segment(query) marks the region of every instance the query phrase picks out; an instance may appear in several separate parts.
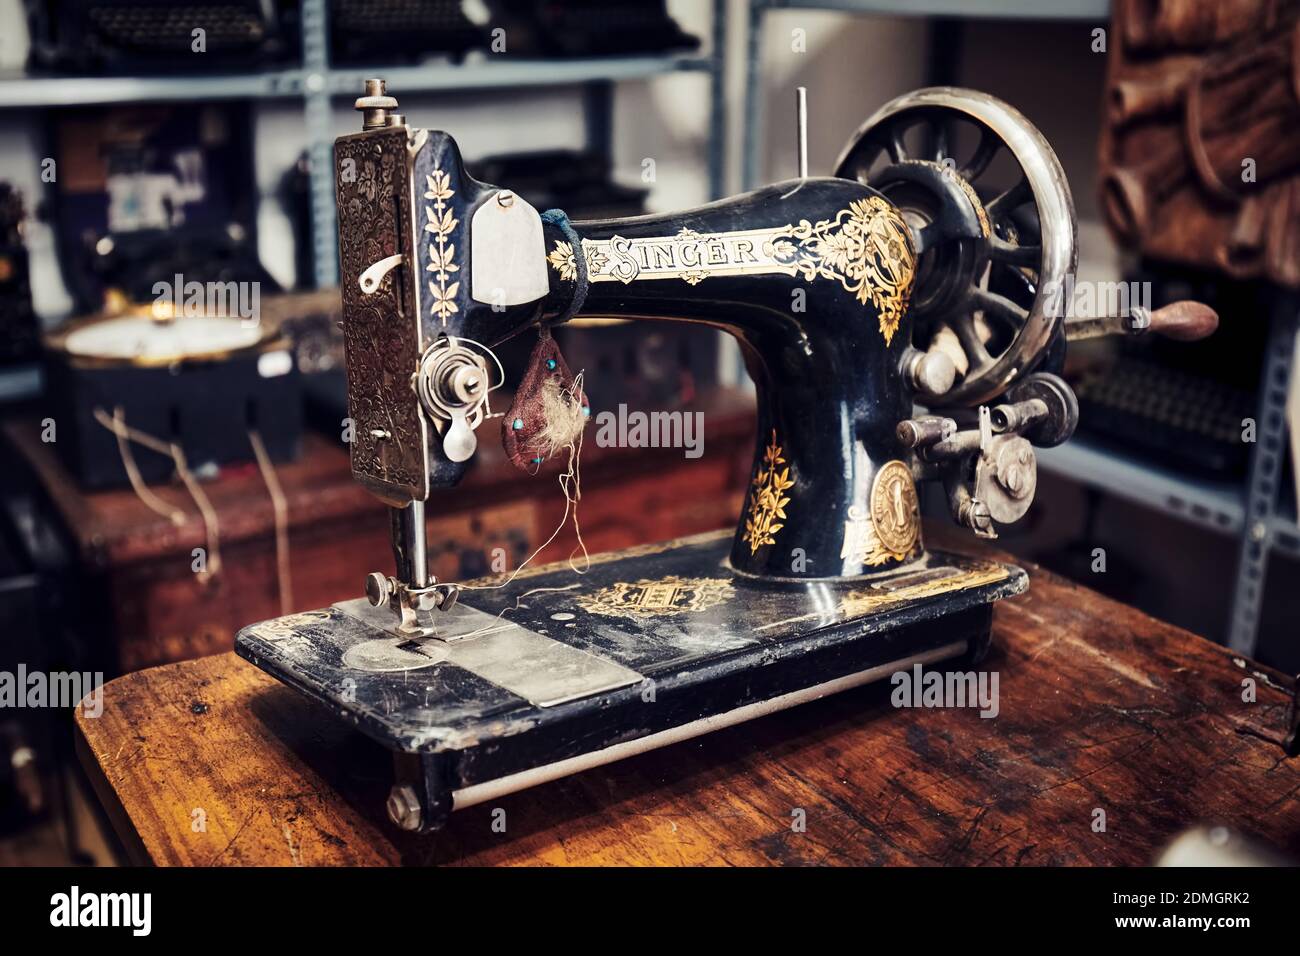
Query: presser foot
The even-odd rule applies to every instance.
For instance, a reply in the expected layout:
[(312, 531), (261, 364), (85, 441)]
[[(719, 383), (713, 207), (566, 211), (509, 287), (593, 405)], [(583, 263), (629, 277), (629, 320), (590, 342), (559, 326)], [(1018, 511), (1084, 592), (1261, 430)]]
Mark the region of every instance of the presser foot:
[(428, 617), (435, 611), (449, 611), (455, 607), (460, 591), (458, 585), (433, 583), (423, 587), (416, 587), (379, 572), (372, 572), (367, 576), (365, 584), (366, 600), (372, 608), (386, 608), (391, 614), (394, 625), (400, 631), (415, 634), (434, 629), (434, 624)]
[(727, 563), (733, 533), (727, 531), (594, 558), (587, 574), (577, 580), (567, 565), (543, 567), (507, 586), (472, 591), (473, 603), (428, 616), (430, 631), (403, 632), (387, 609), (360, 599), (247, 627), (237, 636), (236, 651), (250, 662), (323, 704), (322, 719), (340, 716), (394, 754), (395, 781), (386, 805), (391, 824), (414, 833), (443, 827), (453, 811), (877, 681), (918, 665), (973, 670), (989, 647), (994, 602), (1025, 590), (1028, 578), (1021, 569), (997, 562), (930, 551), (906, 566), (864, 579), (772, 585), (734, 574)]

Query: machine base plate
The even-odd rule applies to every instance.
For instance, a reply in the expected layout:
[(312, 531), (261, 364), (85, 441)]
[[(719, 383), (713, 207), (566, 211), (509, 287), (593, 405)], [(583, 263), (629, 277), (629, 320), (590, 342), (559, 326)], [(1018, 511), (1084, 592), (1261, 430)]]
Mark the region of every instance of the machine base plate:
[(880, 677), (895, 663), (946, 657), (976, 661), (988, 647), (993, 602), (1026, 590), (1027, 575), (1015, 566), (936, 552), (893, 572), (855, 581), (766, 584), (732, 574), (726, 562), (733, 533), (725, 531), (595, 557), (587, 574), (575, 575), (566, 564), (523, 572), (507, 587), (493, 589), (491, 581), (469, 582), (435, 638), (396, 634), (387, 616), (355, 601), (247, 626), (235, 641), (238, 654), (291, 686), (297, 687), (399, 755), (397, 776), (414, 787), (423, 808), (421, 829), (435, 829), (455, 805), (477, 802), (496, 780), (517, 779), (516, 789), (555, 776), (543, 768), (568, 764), (571, 772), (634, 752), (707, 731)]

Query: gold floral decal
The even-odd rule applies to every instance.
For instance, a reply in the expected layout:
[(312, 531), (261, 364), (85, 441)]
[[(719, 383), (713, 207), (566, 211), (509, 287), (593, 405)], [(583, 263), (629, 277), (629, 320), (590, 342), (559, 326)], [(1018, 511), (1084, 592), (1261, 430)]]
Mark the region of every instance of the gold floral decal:
[(991, 235), (991, 228), (987, 213), (972, 184), (959, 174), (954, 172), (950, 174), (955, 177), (958, 184), (965, 194), (975, 211), (982, 233), (986, 239)]
[(621, 582), (577, 598), (578, 605), (590, 613), (631, 618), (655, 617), (685, 612), (699, 612), (719, 605), (734, 597), (733, 585), (726, 579), (666, 577), (659, 579), (647, 579), (634, 582)]
[[(568, 241), (556, 240), (555, 245), (547, 260), (560, 275), (561, 279), (568, 281), (575, 281), (577, 277), (577, 264), (574, 249)], [(589, 276), (599, 274), (608, 262), (608, 257), (596, 247), (584, 247)]]
[(783, 493), (792, 488), (795, 482), (790, 476), (790, 467), (780, 468), (787, 463), (773, 428), (771, 441), (765, 450), (763, 462), (754, 478), (749, 510), (742, 539), (751, 546), (751, 555), (763, 546), (775, 544), (775, 534), (785, 526), (776, 519), (787, 519), (785, 508), (792, 499)]
[(451, 274), (460, 270), (455, 260), (455, 247), (448, 238), (459, 222), (447, 202), (455, 193), (450, 187), (450, 175), (435, 168), (431, 174), (426, 176), (427, 190), (423, 195), (425, 199), (433, 200), (434, 205), (425, 207), (427, 219), (424, 229), (436, 237), (429, 244), (430, 261), (426, 270), (435, 274), (429, 282), (429, 288), (433, 298), (431, 313), (439, 318), (445, 326), (450, 315), (459, 311), (455, 301), (459, 286), (459, 281), (451, 281)]
[(326, 609), (293, 614), (257, 623), (250, 628), (250, 633), (272, 642), (302, 637), (301, 630), (316, 623), (329, 620), (332, 613)]
[(557, 240), (554, 248), (547, 258), (552, 267), (559, 272), (561, 279), (568, 281), (576, 281), (577, 273), (576, 262), (573, 247), (569, 242)]
[(584, 247), (588, 270), (588, 277), (598, 275), (603, 271), (609, 260), (607, 255), (597, 247), (593, 246), (588, 247), (584, 242)]
[(902, 603), (936, 595), (996, 583), (1009, 577), (1011, 572), (1007, 567), (989, 562), (981, 562), (947, 576), (927, 580), (897, 588), (881, 587), (868, 587), (849, 591), (841, 597), (840, 610), (845, 619), (851, 619), (875, 611)]
[(851, 202), (849, 210), (841, 210), (833, 220), (821, 220), (814, 224), (807, 220), (777, 232), (768, 244), (775, 260), (809, 282), (818, 277), (836, 280), (862, 304), (870, 303), (878, 310), (880, 330), (888, 346), (908, 305), (915, 271), (915, 258), (906, 225), (893, 207), (881, 197), (870, 196)]

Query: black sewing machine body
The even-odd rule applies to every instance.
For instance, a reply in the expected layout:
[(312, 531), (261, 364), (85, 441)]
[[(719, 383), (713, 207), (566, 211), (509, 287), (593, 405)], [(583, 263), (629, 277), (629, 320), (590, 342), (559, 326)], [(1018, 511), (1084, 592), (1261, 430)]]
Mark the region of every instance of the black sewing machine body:
[[(902, 563), (918, 554), (915, 516), (897, 515), (902, 528), (889, 548), (843, 550), (844, 523), (864, 516), (873, 476), (905, 452), (894, 431), (912, 405), (901, 381), (900, 358), (912, 335), (906, 307), (915, 271), (910, 233), (893, 208), (872, 188), (851, 180), (825, 177), (789, 181), (684, 212), (572, 224), (590, 266), (582, 315), (698, 322), (726, 330), (740, 342), (757, 391), (759, 425), (754, 472), (774, 472), (767, 486), (756, 485), (745, 510), (755, 528), (739, 530), (730, 560), (737, 572), (796, 579), (854, 576)], [(555, 223), (542, 222), (548, 282), (544, 298), (520, 305), (480, 301), (465, 293), (473, 263), (461, 261), (445, 272), (436, 268), (447, 248), (460, 257), (471, 248), (470, 224), (481, 210), (493, 211), (500, 189), (474, 181), (465, 171), (456, 143), (446, 133), (427, 132), (419, 149), (409, 155), (405, 126), (342, 137), (337, 150), (342, 274), (359, 275), (372, 263), (399, 253), (401, 235), (417, 232), (415, 269), (391, 271), (369, 295), (355, 283), (344, 282), (349, 389), (356, 436), (351, 448), (355, 473), (367, 488), (394, 505), (426, 497), (430, 488), (456, 484), (468, 463), (449, 460), (408, 382), (426, 347), (440, 336), (467, 336), (490, 347), (562, 313), (573, 300), (578, 276), (572, 241)], [(782, 549), (765, 529), (776, 523), (799, 528), (798, 541)], [(787, 500), (779, 520), (757, 500), (767, 491), (766, 501)], [(855, 243), (870, 247), (869, 254), (849, 261)], [(788, 480), (799, 493), (771, 489)], [(913, 488), (903, 506), (916, 508)], [(446, 232), (427, 232), (429, 222)]]
[[(337, 141), (336, 170), (353, 472), (359, 482), (391, 506), (396, 575), (370, 574), (365, 598), (249, 626), (236, 639), (239, 654), (326, 705), (398, 754), (388, 816), (403, 829), (434, 830), (450, 810), (887, 676), (918, 663), (979, 660), (989, 641), (993, 603), (1028, 586), (1020, 568), (929, 551), (922, 542), (917, 481), (940, 482), (957, 522), (985, 537), (1029, 508), (1036, 481), (1032, 448), (1068, 439), (1077, 418), (1072, 392), (1049, 371), (1063, 356), (1065, 330), (1040, 293), (1074, 268), (1074, 213), (1059, 165), (1033, 126), (1003, 103), (966, 90), (925, 90), (886, 105), (855, 137), (834, 177), (802, 177), (684, 212), (585, 223), (534, 210), (511, 192), (471, 180), (451, 136), (407, 127), (379, 81), (367, 81), (364, 131)], [(736, 530), (598, 556), (581, 576), (566, 564), (462, 584), (430, 580), (424, 551), (425, 507), (463, 475), (486, 421), (493, 346), (577, 315), (700, 322), (737, 338), (756, 388), (758, 424), (752, 478)], [(968, 165), (909, 159), (898, 125), (973, 121), (982, 137)], [(986, 203), (972, 184), (1003, 146), (1020, 162), (1024, 179)], [(533, 429), (523, 411), (503, 428)], [(884, 172), (872, 172), (870, 156), (888, 153)], [(914, 402), (934, 410), (914, 419)], [(1014, 214), (1030, 202), (1033, 220)]]

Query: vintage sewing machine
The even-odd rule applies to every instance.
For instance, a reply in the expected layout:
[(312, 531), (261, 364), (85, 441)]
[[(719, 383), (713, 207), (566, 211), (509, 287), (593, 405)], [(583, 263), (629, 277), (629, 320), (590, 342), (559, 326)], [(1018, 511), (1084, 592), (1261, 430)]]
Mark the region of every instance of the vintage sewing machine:
[[(458, 808), (885, 677), (916, 663), (968, 666), (988, 648), (993, 603), (1028, 586), (1020, 568), (928, 550), (922, 544), (917, 482), (940, 482), (956, 522), (984, 538), (1026, 513), (1036, 491), (1035, 445), (1052, 446), (1069, 439), (1078, 418), (1073, 392), (1058, 376), (1067, 338), (1156, 330), (1184, 339), (1209, 334), (1218, 319), (1195, 302), (1070, 322), (1057, 292), (1075, 270), (1073, 204), (1060, 165), (1044, 139), (1016, 110), (989, 96), (951, 88), (925, 89), (890, 102), (860, 128), (829, 177), (808, 177), (802, 151), (799, 177), (684, 212), (573, 224), (559, 211), (540, 213), (510, 191), (471, 180), (451, 135), (408, 126), (379, 80), (357, 102), (365, 128), (335, 143), (353, 475), (391, 507), (396, 572), (370, 574), (364, 598), (245, 627), (236, 642), (241, 656), (316, 699), (397, 754), (388, 814), (404, 830), (435, 830)], [(434, 489), (457, 484), (486, 430), (489, 392), (500, 377), (492, 350), (503, 340), (579, 315), (701, 322), (736, 336), (757, 390), (758, 430), (752, 480), (737, 529), (597, 556), (583, 576), (563, 564), (475, 582), (436, 582), (427, 572), (425, 516)], [(533, 404), (502, 419), (507, 448), (526, 467), (542, 422)], [(537, 381), (569, 375), (553, 342), (543, 333), (528, 374)], [(998, 156), (1014, 171), (1009, 185), (992, 193), (981, 180)]]

